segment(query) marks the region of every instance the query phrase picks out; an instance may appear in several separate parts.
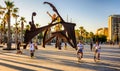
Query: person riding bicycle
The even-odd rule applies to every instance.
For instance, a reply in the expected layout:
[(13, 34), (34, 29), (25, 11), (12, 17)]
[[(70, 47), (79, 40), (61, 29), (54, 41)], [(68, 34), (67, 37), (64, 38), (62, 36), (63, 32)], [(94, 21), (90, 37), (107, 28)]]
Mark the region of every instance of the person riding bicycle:
[(31, 40), (30, 45), (30, 55), (32, 59), (34, 57), (35, 47), (34, 49), (34, 44)]
[(82, 57), (83, 59), (83, 51), (84, 47), (82, 43), (82, 41), (78, 41), (80, 42), (77, 44), (78, 49), (77, 52), (78, 59), (79, 57), (78, 62)]
[[(100, 60), (100, 56), (101, 46), (100, 47), (98, 40), (94, 46), (95, 51), (94, 55), (94, 59), (98, 58), (96, 59)], [(98, 53), (98, 57), (97, 55)], [(96, 56), (97, 56), (97, 57), (96, 58)]]

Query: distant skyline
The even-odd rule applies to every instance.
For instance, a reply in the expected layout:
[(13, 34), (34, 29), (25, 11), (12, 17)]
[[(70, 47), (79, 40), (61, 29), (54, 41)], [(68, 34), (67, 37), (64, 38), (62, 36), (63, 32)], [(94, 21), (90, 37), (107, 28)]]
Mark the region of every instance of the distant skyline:
[[(68, 16), (68, 21), (70, 22), (72, 18), (72, 22), (75, 23), (76, 23), (76, 29), (78, 29), (78, 27), (82, 26), (89, 32), (91, 31), (95, 33), (98, 28), (108, 27), (108, 16), (115, 14), (119, 14), (120, 16), (120, 8), (119, 3), (120, 5), (120, 0), (11, 0), (14, 1), (15, 6), (19, 8), (19, 14), (20, 16), (24, 16), (26, 18), (27, 22), (26, 24), (28, 24), (29, 21), (31, 21), (31, 16), (32, 12), (36, 12), (37, 14), (35, 18), (35, 23), (39, 23), (42, 26), (44, 26), (48, 24), (51, 20), (51, 18), (45, 13), (48, 11), (52, 14), (54, 13), (51, 8), (50, 6), (46, 5), (43, 4), (44, 1), (47, 1), (51, 3), (55, 6), (62, 17), (66, 22), (67, 20), (67, 14)], [(6, 0), (0, 0), (0, 5), (5, 6), (4, 1)], [(14, 22), (14, 19), (13, 20)]]

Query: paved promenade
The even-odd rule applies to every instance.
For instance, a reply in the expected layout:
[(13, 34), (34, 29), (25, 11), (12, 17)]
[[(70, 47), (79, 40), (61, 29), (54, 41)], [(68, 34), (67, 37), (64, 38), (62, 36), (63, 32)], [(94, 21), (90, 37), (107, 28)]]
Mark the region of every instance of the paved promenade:
[[(54, 48), (54, 46), (46, 46), (46, 48), (42, 48), (41, 46), (37, 46), (40, 48), (35, 52), (35, 58), (30, 58), (29, 51), (29, 49), (23, 50), (22, 48), (23, 53), (22, 55), (18, 54), (17, 55), (15, 50), (10, 51), (4, 50), (3, 51), (1, 46), (0, 49), (0, 71), (120, 71), (120, 48), (119, 50), (118, 46), (102, 45), (101, 60), (98, 62), (94, 62), (93, 57), (93, 52), (91, 52), (89, 46), (87, 45), (85, 45), (84, 53), (84, 57), (79, 64), (77, 61), (76, 54), (76, 50), (70, 47), (66, 48), (68, 49), (66, 51), (63, 47), (62, 50), (57, 50), (59, 49)], [(6, 47), (5, 45), (4, 47)]]

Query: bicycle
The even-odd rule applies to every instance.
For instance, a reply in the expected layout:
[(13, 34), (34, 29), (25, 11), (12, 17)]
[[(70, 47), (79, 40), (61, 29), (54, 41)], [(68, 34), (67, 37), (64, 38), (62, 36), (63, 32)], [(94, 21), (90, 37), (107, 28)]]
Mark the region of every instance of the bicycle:
[(79, 40), (79, 43), (77, 45), (78, 48), (77, 53), (78, 62), (80, 62), (81, 58), (83, 58), (83, 51), (84, 47), (81, 40), (80, 42)]
[(95, 50), (94, 59), (95, 63), (96, 62), (100, 61), (100, 52), (97, 50)]
[(83, 57), (83, 53), (78, 51), (77, 54), (78, 62), (80, 62)]

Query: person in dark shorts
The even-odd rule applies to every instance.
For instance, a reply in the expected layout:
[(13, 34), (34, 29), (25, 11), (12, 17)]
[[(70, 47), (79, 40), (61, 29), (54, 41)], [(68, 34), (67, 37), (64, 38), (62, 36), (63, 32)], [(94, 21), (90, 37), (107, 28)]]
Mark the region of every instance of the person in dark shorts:
[(30, 45), (30, 55), (32, 59), (34, 57), (35, 47), (34, 49), (34, 44), (31, 40)]
[(90, 42), (90, 50), (92, 51), (93, 46), (93, 42)]
[(82, 60), (80, 59), (83, 58), (83, 51), (84, 47), (82, 43), (82, 41), (79, 41), (78, 45), (77, 43), (78, 50), (77, 51), (78, 61)]
[(22, 54), (22, 50), (21, 52), (20, 47), (21, 43), (18, 39), (17, 44), (17, 54)]

